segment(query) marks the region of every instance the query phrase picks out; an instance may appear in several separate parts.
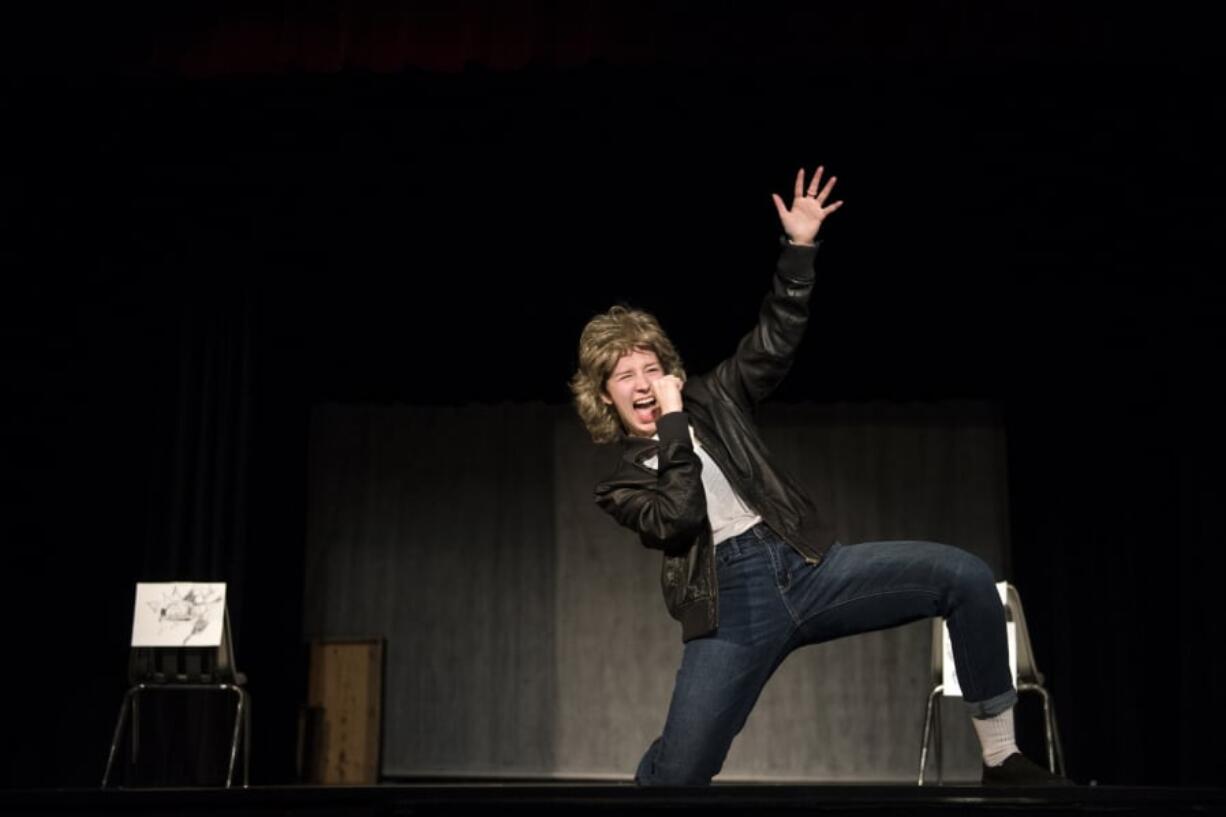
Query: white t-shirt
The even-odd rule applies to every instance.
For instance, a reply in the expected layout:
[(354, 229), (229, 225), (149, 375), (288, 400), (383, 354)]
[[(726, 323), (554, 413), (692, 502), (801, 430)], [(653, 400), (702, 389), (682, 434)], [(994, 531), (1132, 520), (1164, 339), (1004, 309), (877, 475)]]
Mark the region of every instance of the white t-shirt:
[[(714, 543), (718, 544), (751, 528), (762, 521), (762, 517), (755, 512), (737, 495), (719, 467), (700, 444), (695, 435), (691, 426), (689, 430), (694, 449), (702, 462), (701, 474)], [(644, 461), (645, 466), (658, 470), (658, 457), (654, 456)], [(652, 439), (659, 440), (658, 433)]]

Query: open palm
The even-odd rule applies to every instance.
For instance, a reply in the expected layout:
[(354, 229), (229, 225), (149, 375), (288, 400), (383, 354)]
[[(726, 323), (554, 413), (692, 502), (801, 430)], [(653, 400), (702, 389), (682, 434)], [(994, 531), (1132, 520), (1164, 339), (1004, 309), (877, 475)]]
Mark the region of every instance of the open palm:
[(795, 182), (794, 195), (791, 208), (787, 208), (779, 194), (772, 194), (784, 231), (794, 243), (805, 244), (812, 244), (825, 218), (842, 206), (843, 200), (826, 203), (838, 178), (832, 175), (823, 187), (821, 184), (824, 168), (820, 165), (815, 171), (806, 191), (803, 167), (798, 171)]

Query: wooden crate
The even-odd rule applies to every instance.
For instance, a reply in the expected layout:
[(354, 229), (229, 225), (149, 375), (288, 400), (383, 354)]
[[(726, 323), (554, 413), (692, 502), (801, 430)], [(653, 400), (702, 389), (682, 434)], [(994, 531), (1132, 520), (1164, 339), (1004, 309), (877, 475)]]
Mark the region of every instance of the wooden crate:
[(313, 640), (310, 645), (308, 696), (308, 707), (318, 712), (311, 748), (305, 760), (310, 782), (326, 784), (376, 784), (379, 778), (381, 735), (382, 693), (385, 641), (382, 637), (363, 638), (330, 638)]

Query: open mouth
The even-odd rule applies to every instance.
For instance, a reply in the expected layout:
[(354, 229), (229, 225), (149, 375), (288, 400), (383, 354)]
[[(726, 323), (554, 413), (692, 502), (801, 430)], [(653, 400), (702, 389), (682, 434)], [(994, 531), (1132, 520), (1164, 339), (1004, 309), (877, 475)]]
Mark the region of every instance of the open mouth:
[(650, 397), (635, 401), (632, 404), (636, 415), (641, 422), (648, 423), (655, 419), (657, 403), (654, 397)]

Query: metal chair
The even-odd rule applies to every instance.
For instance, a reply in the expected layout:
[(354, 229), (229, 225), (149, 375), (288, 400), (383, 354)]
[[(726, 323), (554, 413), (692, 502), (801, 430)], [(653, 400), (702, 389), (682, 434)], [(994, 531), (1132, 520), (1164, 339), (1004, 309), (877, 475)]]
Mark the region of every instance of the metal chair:
[(249, 784), (250, 730), (251, 706), (250, 695), (243, 688), (247, 680), (245, 674), (236, 671), (228, 610), (224, 615), (224, 628), (221, 643), (218, 647), (185, 648), (132, 648), (129, 665), (129, 678), (131, 685), (121, 703), (101, 786), (107, 788), (118, 749), (121, 743), (130, 711), (131, 715), (131, 764), (136, 762), (139, 749), (139, 697), (146, 692), (221, 692), (234, 695), (236, 708), (225, 783), (226, 788), (231, 788), (241, 739), (242, 745), (242, 787), (247, 788)]
[[(1043, 705), (1046, 751), (1049, 771), (1065, 776), (1064, 758), (1057, 725), (1054, 704), (1049, 693), (1043, 685), (1044, 677), (1036, 665), (1022, 604), (1017, 590), (1012, 584), (1005, 584), (1006, 619), (1014, 624), (1016, 636), (1017, 670), (1015, 682), (1018, 693), (1035, 693), (1040, 697)], [(944, 695), (944, 619), (932, 619), (932, 656), (931, 663), (933, 686), (928, 696), (922, 738), (917, 785), (924, 785), (930, 743), (934, 746), (938, 785), (943, 782), (942, 756), (942, 740), (940, 726), (940, 700)]]

